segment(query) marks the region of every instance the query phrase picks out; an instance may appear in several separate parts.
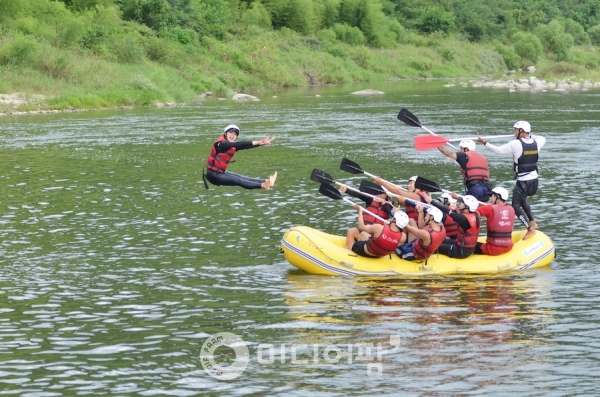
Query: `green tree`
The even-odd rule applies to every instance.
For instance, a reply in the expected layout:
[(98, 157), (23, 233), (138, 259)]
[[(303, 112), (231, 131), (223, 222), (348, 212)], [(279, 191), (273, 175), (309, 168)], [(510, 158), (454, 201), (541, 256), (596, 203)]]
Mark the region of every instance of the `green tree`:
[(592, 27), (587, 32), (589, 36), (592, 43), (593, 44), (597, 46), (600, 46), (600, 24), (597, 25)]
[(453, 13), (447, 11), (440, 7), (430, 7), (424, 11), (416, 27), (422, 33), (428, 34), (436, 32), (440, 32), (445, 35), (448, 35), (455, 27), (454, 21), (455, 17)]
[(177, 20), (176, 20), (174, 12), (172, 8), (167, 0), (122, 0), (123, 18), (143, 24), (157, 31), (161, 29), (176, 25)]
[(543, 54), (543, 47), (541, 42), (538, 37), (531, 33), (521, 32), (517, 32), (511, 37), (511, 41), (515, 52), (518, 56), (520, 56), (523, 62), (529, 61), (534, 65)]
[(271, 28), (271, 17), (268, 11), (262, 3), (258, 2), (253, 2), (249, 8), (242, 14), (241, 18), (241, 22), (247, 25), (255, 25), (265, 29)]
[(565, 31), (572, 36), (574, 40), (574, 44), (579, 45), (585, 45), (590, 44), (590, 39), (588, 35), (581, 24), (572, 19), (567, 19), (564, 21), (565, 27)]
[(564, 61), (569, 59), (570, 50), (574, 43), (573, 36), (565, 32), (564, 26), (557, 20), (554, 20), (546, 25), (540, 25), (536, 32), (547, 52), (553, 53), (558, 61)]
[(270, 13), (272, 24), (275, 29), (280, 29), (286, 27), (300, 33), (307, 34), (315, 32), (317, 19), (314, 10), (314, 5), (312, 0), (262, 0), (262, 2)]

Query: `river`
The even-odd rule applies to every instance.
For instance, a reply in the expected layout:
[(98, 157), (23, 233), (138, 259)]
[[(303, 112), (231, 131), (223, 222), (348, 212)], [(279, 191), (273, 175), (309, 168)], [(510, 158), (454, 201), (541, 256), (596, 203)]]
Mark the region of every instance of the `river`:
[[(600, 91), (521, 92), (463, 87), (445, 88), (442, 81), (400, 81), (348, 87), (332, 87), (259, 94), (260, 102), (207, 101), (201, 106), (0, 118), (0, 394), (30, 396), (89, 395), (294, 395), (335, 396), (358, 395), (508, 395), (537, 396), (598, 395), (600, 385), (597, 379), (600, 287), (597, 246), (599, 184)], [(554, 240), (558, 256), (548, 268), (490, 276), (402, 278), (323, 277), (305, 274), (288, 265), (279, 250), (279, 240), (289, 227), (301, 224), (340, 235), (356, 221), (353, 208), (321, 196), (308, 176), (315, 167), (356, 186), (362, 178), (339, 171), (341, 157), (349, 157), (368, 171), (403, 185), (411, 175), (421, 175), (451, 190), (461, 190), (458, 165), (437, 151), (415, 151), (412, 139), (426, 132), (399, 122), (395, 116), (403, 106), (416, 115), (424, 126), (446, 137), (511, 134), (514, 121), (524, 119), (549, 140), (541, 152), (539, 193), (530, 200), (539, 228)], [(277, 169), (279, 177), (273, 191), (204, 187), (200, 174), (211, 144), (229, 122), (241, 126), (240, 140), (276, 136), (274, 145), (239, 152), (230, 166), (233, 172), (265, 177)], [(511, 158), (497, 156), (478, 145), (490, 162), (493, 182), (513, 190)], [(245, 348), (248, 354), (237, 376), (229, 380), (206, 369), (238, 365)], [(239, 340), (230, 348), (217, 341), (203, 354), (211, 339), (224, 332)], [(349, 94), (363, 88), (380, 89), (385, 95), (364, 97)]]

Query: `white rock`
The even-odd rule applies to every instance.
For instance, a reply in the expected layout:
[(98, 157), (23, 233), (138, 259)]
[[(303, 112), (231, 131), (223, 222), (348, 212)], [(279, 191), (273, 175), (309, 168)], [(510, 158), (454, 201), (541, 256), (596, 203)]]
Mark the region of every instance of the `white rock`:
[(353, 95), (380, 95), (384, 94), (384, 92), (371, 89), (366, 89), (362, 90), (350, 93)]
[(251, 95), (245, 94), (236, 94), (230, 99), (238, 101), (259, 101), (259, 98), (256, 97)]

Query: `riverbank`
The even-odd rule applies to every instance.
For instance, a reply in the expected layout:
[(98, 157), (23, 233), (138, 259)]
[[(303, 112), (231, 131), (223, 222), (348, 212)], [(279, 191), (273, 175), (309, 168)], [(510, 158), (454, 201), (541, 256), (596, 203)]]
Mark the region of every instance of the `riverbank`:
[[(187, 103), (176, 104), (175, 102), (156, 102), (152, 104), (139, 106), (125, 105), (109, 107), (91, 108), (93, 109), (71, 107), (60, 109), (45, 108), (48, 104), (48, 97), (40, 94), (27, 95), (20, 92), (9, 94), (0, 94), (0, 116), (40, 115), (76, 112), (83, 112), (91, 110), (132, 110), (138, 107), (152, 107), (159, 108), (194, 105), (192, 106), (201, 106), (204, 100), (260, 101), (260, 97), (252, 95), (235, 93), (230, 97), (215, 97), (212, 92), (203, 93)], [(510, 92), (525, 91), (546, 92), (550, 91), (559, 92), (600, 90), (600, 81), (593, 81), (589, 79), (578, 79), (573, 78), (547, 81), (533, 76), (517, 78), (512, 73), (511, 76), (505, 75), (500, 78), (481, 77), (477, 79), (452, 78), (442, 79), (448, 82), (442, 86), (449, 89), (455, 87), (497, 90), (506, 90)], [(350, 93), (365, 96), (386, 94), (385, 92), (368, 89)], [(23, 110), (38, 106), (37, 109)]]

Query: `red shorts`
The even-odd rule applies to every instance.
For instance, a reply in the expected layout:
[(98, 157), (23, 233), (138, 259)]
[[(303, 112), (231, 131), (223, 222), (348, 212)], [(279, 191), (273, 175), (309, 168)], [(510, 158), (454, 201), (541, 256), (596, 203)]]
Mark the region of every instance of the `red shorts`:
[(487, 255), (494, 256), (500, 255), (510, 251), (512, 249), (512, 245), (508, 246), (499, 246), (493, 245), (486, 243), (485, 243), (481, 245), (481, 249), (482, 253)]

